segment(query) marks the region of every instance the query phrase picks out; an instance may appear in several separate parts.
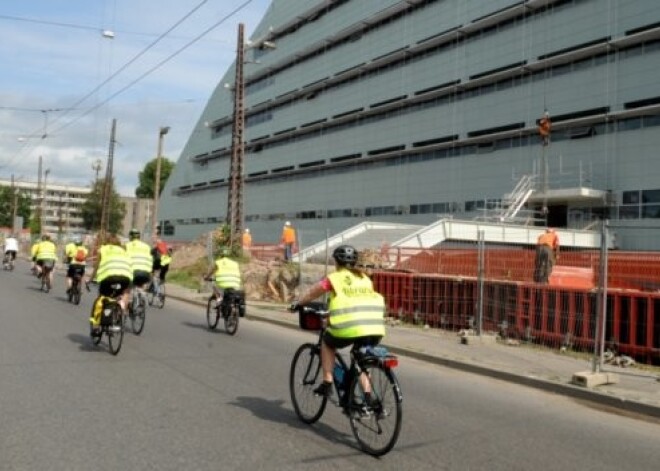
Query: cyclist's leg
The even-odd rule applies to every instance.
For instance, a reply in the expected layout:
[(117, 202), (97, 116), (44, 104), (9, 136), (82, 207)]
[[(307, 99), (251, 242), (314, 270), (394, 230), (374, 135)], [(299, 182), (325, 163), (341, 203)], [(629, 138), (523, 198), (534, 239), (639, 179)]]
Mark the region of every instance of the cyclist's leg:
[(65, 280), (66, 282), (66, 292), (69, 293), (72, 287), (73, 282), (73, 278), (75, 275), (75, 266), (70, 264), (69, 263)]
[[(355, 343), (359, 345), (360, 347), (365, 346), (369, 346), (373, 347), (379, 344), (382, 338), (381, 336), (368, 336), (355, 339)], [(360, 376), (360, 381), (361, 385), (366, 397), (369, 399), (372, 391), (371, 384), (367, 375), (363, 372)]]
[(333, 380), (333, 371), (335, 360), (335, 356), (337, 348), (344, 348), (352, 343), (352, 339), (344, 339), (336, 338), (326, 331), (324, 334), (321, 347), (321, 364), (323, 372), (323, 381), (319, 387), (315, 390), (315, 393), (321, 395), (328, 395), (331, 393)]
[(165, 295), (165, 286), (166, 276), (169, 270), (169, 265), (161, 266), (161, 267), (159, 275), (159, 290), (161, 295)]

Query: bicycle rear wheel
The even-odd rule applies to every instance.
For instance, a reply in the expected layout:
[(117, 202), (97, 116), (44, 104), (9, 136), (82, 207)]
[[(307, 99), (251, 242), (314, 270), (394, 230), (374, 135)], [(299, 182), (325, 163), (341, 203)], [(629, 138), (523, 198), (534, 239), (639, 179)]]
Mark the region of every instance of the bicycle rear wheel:
[(136, 335), (140, 335), (144, 328), (145, 323), (146, 319), (146, 302), (141, 294), (137, 296), (137, 300), (135, 301), (133, 306), (132, 315), (130, 316), (132, 332)]
[(294, 355), (291, 365), (289, 382), (291, 399), (295, 412), (302, 422), (309, 424), (315, 423), (322, 416), (327, 404), (328, 398), (324, 396), (318, 396), (314, 394), (314, 389), (319, 385), (323, 378), (319, 346), (315, 344), (307, 343), (300, 346)]
[(227, 308), (228, 312), (223, 316), (224, 320), (224, 324), (227, 334), (231, 335), (235, 335), (237, 331), (239, 322), (239, 309), (237, 304), (232, 302)]
[(213, 330), (217, 327), (219, 320), (220, 315), (219, 311), (216, 307), (216, 300), (212, 295), (207, 302), (207, 308), (206, 315), (208, 327)]
[(377, 360), (363, 365), (367, 372), (367, 376), (370, 386), (372, 400), (367, 404), (362, 386), (358, 375), (353, 379), (349, 395), (349, 418), (352, 431), (362, 450), (373, 456), (381, 456), (389, 452), (397, 441), (400, 432), (402, 416), (402, 398), (397, 380), (393, 372), (383, 366)]
[(115, 304), (112, 308), (112, 321), (107, 331), (109, 348), (111, 354), (116, 355), (118, 354), (121, 348), (124, 334), (123, 323), (123, 315), (119, 304)]

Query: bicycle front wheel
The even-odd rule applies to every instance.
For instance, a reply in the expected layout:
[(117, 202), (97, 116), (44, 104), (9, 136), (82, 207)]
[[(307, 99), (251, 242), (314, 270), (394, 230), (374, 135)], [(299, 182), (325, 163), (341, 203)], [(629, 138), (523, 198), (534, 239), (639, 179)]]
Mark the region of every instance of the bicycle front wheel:
[(327, 404), (328, 398), (324, 396), (318, 396), (314, 394), (314, 390), (321, 382), (323, 377), (321, 363), (320, 350), (318, 345), (307, 343), (300, 346), (294, 355), (291, 365), (289, 382), (291, 399), (295, 412), (302, 422), (309, 424), (315, 423), (322, 416)]
[(121, 348), (124, 334), (123, 323), (123, 315), (121, 311), (121, 307), (117, 304), (113, 307), (112, 318), (112, 322), (108, 329), (108, 341), (110, 353), (114, 355), (118, 354)]
[(239, 309), (237, 304), (232, 303), (227, 307), (228, 311), (223, 317), (224, 319), (224, 324), (227, 334), (231, 335), (235, 335), (237, 331), (239, 322)]
[(143, 297), (140, 294), (134, 304), (132, 315), (130, 316), (132, 332), (136, 335), (140, 335), (144, 328), (145, 323), (146, 319), (146, 303)]
[(215, 329), (219, 321), (219, 311), (216, 307), (216, 301), (214, 297), (210, 297), (207, 304), (207, 310), (206, 314), (208, 327), (211, 329)]
[(373, 456), (381, 456), (389, 452), (397, 441), (400, 432), (402, 417), (402, 398), (398, 382), (393, 372), (376, 361), (364, 365), (367, 374), (363, 380), (368, 382), (371, 393), (371, 399), (368, 403), (365, 399), (364, 388), (358, 375), (353, 379), (349, 395), (349, 418), (352, 431), (362, 450)]

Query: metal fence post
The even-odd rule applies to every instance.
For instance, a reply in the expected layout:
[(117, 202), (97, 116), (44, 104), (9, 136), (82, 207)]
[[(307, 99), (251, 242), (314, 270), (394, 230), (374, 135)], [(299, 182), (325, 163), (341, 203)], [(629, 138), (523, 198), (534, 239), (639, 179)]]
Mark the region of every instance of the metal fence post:
[(478, 286), (477, 313), (478, 313), (477, 326), (477, 332), (480, 337), (482, 335), (483, 321), (484, 286), (484, 274), (485, 238), (484, 230), (478, 230), (478, 272), (477, 276)]
[(592, 373), (601, 372), (603, 364), (604, 354), (607, 313), (607, 303), (608, 249), (608, 221), (603, 218), (601, 226), (601, 242), (600, 253), (599, 276), (599, 291), (597, 315), (599, 316), (596, 325), (596, 331), (594, 337), (594, 355), (592, 369)]

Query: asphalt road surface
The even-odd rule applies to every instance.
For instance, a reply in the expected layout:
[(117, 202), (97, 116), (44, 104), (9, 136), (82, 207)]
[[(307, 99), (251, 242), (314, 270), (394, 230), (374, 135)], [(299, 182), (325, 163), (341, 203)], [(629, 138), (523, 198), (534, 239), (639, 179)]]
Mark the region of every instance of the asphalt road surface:
[(293, 412), (287, 389), (290, 360), (299, 344), (313, 339), (312, 335), (255, 321), (243, 320), (235, 337), (207, 329), (203, 308), (169, 300), (164, 310), (149, 310), (143, 335), (126, 334), (121, 352), (115, 357), (109, 354), (105, 340), (96, 348), (88, 337), (88, 319), (93, 294), (85, 293), (80, 307), (65, 302), (63, 277), (58, 276), (52, 293), (43, 294), (23, 263), (13, 272), (0, 272), (0, 470), (288, 470), (292, 469), (365, 470), (655, 470), (660, 469), (660, 425), (654, 421), (605, 412), (564, 397), (432, 365), (402, 357), (397, 371), (405, 397), (402, 433), (393, 451), (378, 460), (366, 455), (357, 448), (347, 420), (338, 409), (330, 406), (316, 426), (302, 425)]

